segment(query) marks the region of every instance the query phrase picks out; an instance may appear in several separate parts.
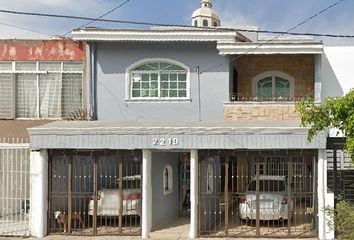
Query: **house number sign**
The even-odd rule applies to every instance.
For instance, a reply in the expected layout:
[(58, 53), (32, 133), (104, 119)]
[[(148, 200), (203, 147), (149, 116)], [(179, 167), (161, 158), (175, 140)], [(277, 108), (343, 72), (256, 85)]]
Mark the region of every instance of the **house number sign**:
[(169, 146), (178, 145), (179, 140), (177, 139), (179, 138), (153, 138), (153, 145), (158, 146), (156, 145), (163, 146)]

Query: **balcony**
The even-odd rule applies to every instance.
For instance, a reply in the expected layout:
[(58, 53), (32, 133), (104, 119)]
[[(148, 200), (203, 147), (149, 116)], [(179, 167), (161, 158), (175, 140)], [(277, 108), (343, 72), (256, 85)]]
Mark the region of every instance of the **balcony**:
[(313, 98), (315, 96), (312, 94), (308, 94), (292, 96), (284, 96), (266, 97), (252, 96), (252, 94), (233, 94), (230, 98), (230, 102), (224, 102), (224, 119), (227, 120), (299, 120), (299, 114), (295, 110), (295, 102), (305, 99)]

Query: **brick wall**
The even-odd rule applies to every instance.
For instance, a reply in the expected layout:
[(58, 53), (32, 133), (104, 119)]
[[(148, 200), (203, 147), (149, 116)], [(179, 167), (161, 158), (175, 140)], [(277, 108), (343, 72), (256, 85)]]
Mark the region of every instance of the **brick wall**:
[(237, 60), (236, 67), (238, 74), (238, 93), (245, 94), (252, 93), (252, 79), (263, 72), (270, 71), (278, 71), (283, 72), (291, 76), (295, 79), (294, 86), (294, 95), (297, 96), (312, 95), (314, 90), (314, 55), (261, 55), (253, 56), (247, 55), (249, 56), (243, 56)]
[(287, 104), (271, 104), (273, 103), (265, 104), (254, 104), (234, 103), (224, 105), (224, 119), (227, 120), (299, 120), (299, 114), (295, 110), (295, 104), (291, 103)]

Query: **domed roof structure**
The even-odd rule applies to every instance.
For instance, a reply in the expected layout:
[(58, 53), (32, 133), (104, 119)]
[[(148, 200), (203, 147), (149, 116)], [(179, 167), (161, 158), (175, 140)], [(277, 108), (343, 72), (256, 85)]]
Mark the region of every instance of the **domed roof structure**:
[(201, 7), (193, 12), (192, 17), (192, 24), (193, 26), (202, 27), (216, 27), (220, 26), (220, 20), (219, 16), (212, 8), (212, 4), (211, 0), (202, 0), (201, 3)]

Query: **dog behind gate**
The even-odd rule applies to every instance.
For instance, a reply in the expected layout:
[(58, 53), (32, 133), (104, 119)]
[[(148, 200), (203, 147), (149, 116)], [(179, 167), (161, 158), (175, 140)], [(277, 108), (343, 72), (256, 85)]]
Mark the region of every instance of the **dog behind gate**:
[[(68, 214), (67, 214), (64, 212), (59, 211), (55, 211), (54, 214), (55, 218), (57, 221), (59, 225), (60, 231), (64, 231), (64, 233), (66, 233), (68, 228)], [(76, 222), (74, 221), (78, 220), (82, 227), (85, 228), (85, 226), (80, 214), (75, 212), (72, 212), (71, 215), (71, 222)]]

